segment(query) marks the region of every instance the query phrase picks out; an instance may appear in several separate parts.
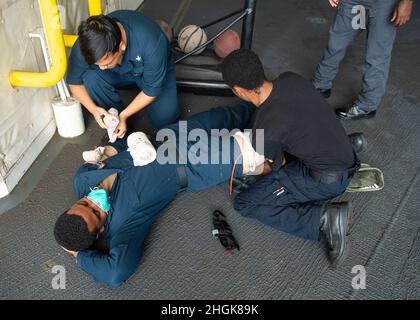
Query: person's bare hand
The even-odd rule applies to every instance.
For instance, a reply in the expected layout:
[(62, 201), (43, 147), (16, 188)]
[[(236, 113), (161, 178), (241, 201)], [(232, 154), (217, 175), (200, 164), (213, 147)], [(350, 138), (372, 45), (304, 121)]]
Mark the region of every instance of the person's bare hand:
[(125, 118), (121, 117), (120, 117), (118, 126), (116, 128), (114, 132), (116, 134), (117, 138), (121, 139), (125, 136), (127, 129), (127, 123)]
[(272, 172), (272, 169), (269, 162), (266, 160), (264, 163), (264, 168), (262, 174), (263, 175), (267, 175)]
[(62, 247), (64, 251), (68, 252), (69, 253), (74, 257), (76, 258), (78, 253), (77, 251), (72, 251), (67, 249), (63, 247)]
[(103, 117), (111, 115), (105, 110), (106, 109), (100, 107), (96, 107), (93, 112), (92, 114), (94, 117), (96, 121), (101, 128), (106, 129), (106, 126), (103, 121)]
[(413, 6), (413, 0), (400, 0), (400, 1), (394, 10), (394, 12), (391, 21), (394, 25), (396, 27), (400, 27), (407, 23), (410, 20), (412, 12)]
[(330, 5), (333, 7), (337, 7), (339, 5), (339, 1), (341, 0), (329, 0)]

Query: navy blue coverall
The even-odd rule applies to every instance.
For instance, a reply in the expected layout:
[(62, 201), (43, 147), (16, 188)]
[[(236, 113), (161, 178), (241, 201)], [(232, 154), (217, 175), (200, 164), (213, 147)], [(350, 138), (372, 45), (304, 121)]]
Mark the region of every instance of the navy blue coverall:
[[(143, 253), (143, 245), (151, 226), (161, 212), (175, 197), (180, 190), (180, 181), (177, 169), (180, 164), (160, 164), (157, 160), (145, 166), (134, 166), (132, 157), (128, 151), (122, 151), (119, 144), (120, 153), (105, 160), (105, 167), (101, 170), (95, 164), (83, 164), (76, 174), (73, 183), (75, 192), (78, 198), (83, 198), (96, 186), (108, 176), (117, 172), (117, 177), (109, 194), (111, 207), (107, 217), (104, 232), (99, 235), (101, 239), (110, 239), (109, 254), (88, 250), (79, 252), (76, 260), (77, 266), (92, 276), (99, 283), (118, 287), (134, 273)], [(252, 118), (255, 108), (247, 103), (243, 103), (235, 107), (219, 107), (193, 116), (188, 120), (187, 129), (188, 133), (197, 128), (204, 129), (209, 135), (212, 129), (238, 129), (243, 130)], [(212, 187), (228, 180), (232, 172), (233, 164), (232, 160), (225, 164), (208, 164), (194, 165), (190, 163), (184, 164), (188, 182), (187, 190), (198, 190)], [(234, 138), (230, 137), (230, 159), (237, 157)], [(188, 142), (188, 150), (198, 143), (203, 147), (207, 146), (212, 150), (206, 141), (201, 139), (197, 142)], [(234, 176), (239, 177), (242, 173), (242, 163), (236, 166)], [(178, 122), (167, 127), (178, 134)], [(222, 142), (218, 148), (222, 149)]]
[(96, 64), (88, 65), (81, 54), (79, 41), (75, 42), (70, 55), (66, 80), (69, 85), (84, 85), (95, 104), (106, 109), (113, 107), (121, 111), (125, 108), (116, 89), (125, 86), (134, 84), (149, 97), (158, 97), (148, 106), (150, 122), (158, 129), (179, 120), (179, 108), (176, 85), (175, 66), (168, 39), (156, 23), (139, 12), (126, 10), (120, 10), (108, 14), (122, 24), (127, 36), (126, 50), (120, 65), (112, 69), (101, 70)]

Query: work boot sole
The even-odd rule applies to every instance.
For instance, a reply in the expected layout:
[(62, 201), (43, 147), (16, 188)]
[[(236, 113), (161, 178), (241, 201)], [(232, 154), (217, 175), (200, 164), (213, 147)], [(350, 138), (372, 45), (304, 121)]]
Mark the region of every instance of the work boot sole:
[(340, 233), (344, 238), (343, 246), (341, 248), (340, 252), (338, 256), (335, 260), (331, 262), (331, 266), (334, 268), (342, 261), (345, 255), (347, 247), (347, 236), (351, 210), (351, 206), (350, 203), (345, 203), (340, 206), (339, 213), (338, 213), (340, 217), (339, 221), (339, 225)]

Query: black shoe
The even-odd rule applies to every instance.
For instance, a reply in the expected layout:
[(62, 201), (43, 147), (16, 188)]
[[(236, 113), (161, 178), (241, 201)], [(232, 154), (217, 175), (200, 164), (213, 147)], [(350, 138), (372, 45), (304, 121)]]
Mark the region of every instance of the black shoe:
[(325, 236), (329, 246), (328, 255), (329, 260), (333, 267), (337, 265), (343, 257), (346, 249), (346, 237), (350, 212), (350, 208), (349, 203), (345, 202), (337, 203), (328, 204), (323, 208), (323, 212), (321, 212), (321, 231)]
[(348, 135), (348, 136), (351, 142), (351, 144), (356, 153), (359, 153), (365, 151), (367, 147), (367, 141), (363, 133), (357, 132), (359, 133), (355, 133)]
[(376, 115), (376, 111), (371, 111), (371, 112), (360, 109), (357, 105), (354, 104), (350, 106), (345, 108), (338, 109), (336, 110), (336, 114), (340, 117), (344, 119), (350, 120), (367, 119), (372, 118)]
[(318, 89), (317, 87), (317, 91), (323, 95), (325, 99), (328, 99), (331, 95), (331, 89)]

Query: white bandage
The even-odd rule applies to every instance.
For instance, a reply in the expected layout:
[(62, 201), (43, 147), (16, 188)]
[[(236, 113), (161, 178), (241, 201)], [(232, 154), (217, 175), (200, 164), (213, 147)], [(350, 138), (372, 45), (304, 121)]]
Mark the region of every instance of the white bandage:
[(250, 132), (242, 132), (238, 131), (233, 135), (240, 148), (242, 154), (243, 170), (243, 174), (248, 175), (258, 175), (262, 174), (264, 167), (265, 157), (256, 152), (252, 146), (250, 135)]
[(142, 132), (134, 132), (128, 136), (127, 140), (128, 150), (132, 156), (133, 160), (135, 166), (143, 166), (148, 164), (154, 161), (157, 157), (157, 153), (154, 147), (149, 140), (146, 135)]
[(103, 121), (104, 121), (105, 126), (107, 127), (107, 131), (109, 138), (109, 142), (112, 143), (116, 141), (117, 137), (115, 133), (114, 133), (119, 123), (119, 119), (118, 110), (114, 108), (112, 108), (108, 110), (109, 116), (105, 116)]

